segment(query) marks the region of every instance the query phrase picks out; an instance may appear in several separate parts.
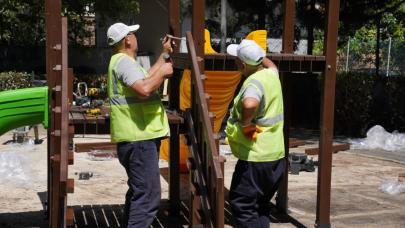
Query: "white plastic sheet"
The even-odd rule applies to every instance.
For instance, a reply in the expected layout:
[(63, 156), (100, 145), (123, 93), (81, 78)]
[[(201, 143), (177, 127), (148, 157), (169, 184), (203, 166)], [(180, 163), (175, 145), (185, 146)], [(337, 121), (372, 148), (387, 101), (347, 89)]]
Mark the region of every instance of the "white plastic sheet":
[(405, 183), (404, 183), (397, 181), (391, 180), (387, 180), (383, 182), (379, 189), (381, 191), (385, 193), (387, 193), (393, 195), (398, 195), (402, 193), (405, 193)]
[(231, 149), (229, 145), (220, 145), (220, 150), (219, 148), (220, 155), (228, 155), (232, 154), (232, 153)]
[(27, 167), (28, 163), (26, 157), (21, 154), (17, 152), (0, 152), (0, 185), (5, 184), (14, 184), (22, 187), (26, 187), (32, 182), (28, 175), (28, 169)]
[(387, 132), (382, 126), (376, 125), (369, 129), (367, 133), (367, 137), (363, 139), (354, 139), (350, 140), (351, 146), (354, 149), (381, 149), (389, 151), (393, 151), (398, 150), (405, 149), (405, 134), (395, 131), (392, 133)]

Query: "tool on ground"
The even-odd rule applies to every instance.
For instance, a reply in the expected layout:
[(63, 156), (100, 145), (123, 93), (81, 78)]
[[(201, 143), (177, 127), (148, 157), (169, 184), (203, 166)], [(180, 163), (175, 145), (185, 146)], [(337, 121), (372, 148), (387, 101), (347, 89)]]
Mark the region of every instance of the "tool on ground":
[(89, 97), (93, 97), (94, 98), (99, 96), (100, 94), (100, 89), (98, 88), (89, 88), (88, 91), (88, 95)]
[(90, 99), (90, 108), (95, 109), (99, 108), (100, 107), (104, 104), (104, 101), (102, 99), (98, 99), (100, 98), (103, 91), (99, 88), (89, 88), (88, 91), (88, 96)]
[(89, 106), (89, 102), (88, 93), (87, 83), (83, 82), (79, 82), (77, 85), (77, 88), (76, 93), (73, 93), (75, 97), (75, 105), (80, 106)]
[[(92, 176), (93, 178), (93, 173), (91, 172), (82, 172), (78, 173), (79, 175), (79, 180), (89, 180)], [(76, 173), (75, 173), (76, 175), (78, 174)]]
[(315, 170), (315, 164), (313, 160), (312, 159), (308, 159), (308, 156), (306, 154), (302, 153), (289, 153), (289, 169), (292, 175), (293, 174), (298, 175), (300, 171), (314, 172)]

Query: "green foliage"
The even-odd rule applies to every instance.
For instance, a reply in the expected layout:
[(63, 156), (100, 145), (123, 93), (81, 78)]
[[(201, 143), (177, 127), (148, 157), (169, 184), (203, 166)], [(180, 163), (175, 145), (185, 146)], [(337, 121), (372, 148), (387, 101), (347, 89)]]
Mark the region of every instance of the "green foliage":
[(323, 55), (323, 44), (324, 46), (323, 34), (321, 30), (319, 29), (314, 29), (314, 39), (313, 54), (316, 55)]
[[(340, 39), (340, 44), (337, 51), (339, 63), (338, 64), (338, 70), (344, 70), (346, 61), (348, 44), (349, 41), (349, 70), (373, 71), (376, 60), (376, 53), (375, 53), (377, 44), (376, 37), (377, 30), (376, 30), (375, 26), (368, 25), (362, 27), (355, 32), (354, 36)], [(387, 61), (390, 43), (389, 39), (391, 36), (390, 63), (390, 75), (405, 75), (405, 42), (404, 33), (402, 36), (396, 35), (387, 27), (387, 29), (382, 32), (384, 34), (384, 39), (380, 40), (380, 69), (385, 71), (388, 64)], [(319, 46), (315, 44), (315, 50)]]
[(392, 69), (398, 71), (399, 75), (405, 76), (405, 40), (400, 41), (402, 42), (392, 42), (391, 55), (392, 55), (391, 62), (392, 66), (396, 66), (397, 69)]
[(388, 111), (387, 109), (388, 116), (385, 117), (388, 119), (386, 124), (390, 130), (398, 130), (403, 131), (405, 128), (404, 122), (405, 124), (405, 102), (404, 104), (405, 90), (402, 88), (405, 88), (405, 77), (387, 77), (384, 82), (386, 93), (386, 97), (388, 101)]
[[(388, 13), (383, 15), (382, 20), (382, 39), (386, 39), (389, 37), (402, 41), (405, 41), (405, 25), (403, 19), (402, 20), (402, 21), (392, 13)], [(405, 16), (405, 13), (401, 16)]]
[(103, 0), (90, 0), (95, 3), (94, 4), (94, 11), (98, 13), (100, 13), (101, 18), (104, 19), (108, 17), (114, 20), (126, 22), (130, 17), (137, 14), (141, 11), (140, 6), (138, 0), (111, 0), (107, 1)]
[(43, 0), (2, 0), (0, 6), (0, 44), (8, 45), (12, 44), (21, 45), (31, 45), (44, 44), (44, 15)]
[(376, 34), (376, 30), (372, 28), (364, 27), (363, 27), (357, 31), (355, 35), (350, 41), (350, 51), (351, 59), (354, 59), (351, 64), (356, 64), (359, 66), (363, 65), (372, 64), (375, 62), (375, 58), (376, 38), (375, 40)]
[(402, 101), (405, 96), (405, 90), (401, 89), (405, 87), (405, 77), (388, 77), (380, 78), (366, 74), (356, 73), (341, 73), (337, 74), (336, 83), (335, 106), (335, 134), (358, 137), (364, 137), (368, 129), (376, 124), (381, 125), (389, 131), (397, 130), (401, 131), (405, 130), (405, 103)]
[(372, 92), (374, 83), (374, 77), (370, 77), (369, 75), (348, 73), (350, 74), (343, 73), (337, 74), (336, 81), (335, 108), (335, 130), (337, 134), (342, 134), (352, 136), (364, 135), (371, 123), (371, 115), (370, 111), (373, 100)]
[(32, 85), (32, 81), (33, 77), (31, 74), (24, 72), (19, 72), (11, 71), (9, 72), (0, 72), (0, 91), (17, 89), (31, 87)]
[(340, 31), (340, 34), (346, 36), (352, 36), (357, 30), (366, 25), (375, 25), (378, 20), (383, 19), (387, 14), (391, 13), (395, 18), (403, 20), (404, 17), (400, 17), (405, 13), (405, 4), (403, 0), (387, 0), (383, 1), (379, 0), (347, 0), (347, 1), (341, 1), (340, 20), (342, 23)]
[[(45, 33), (44, 0), (2, 0), (0, 6), (0, 44), (18, 46), (41, 45), (45, 45)], [(74, 44), (77, 41), (88, 37), (92, 35), (85, 29), (94, 22), (90, 19), (94, 17), (96, 11), (100, 18), (110, 18), (116, 20), (126, 21), (130, 16), (139, 12), (139, 4), (138, 0), (111, 0), (107, 1), (103, 0), (68, 0), (62, 2), (62, 16), (66, 16), (68, 19), (70, 42)]]

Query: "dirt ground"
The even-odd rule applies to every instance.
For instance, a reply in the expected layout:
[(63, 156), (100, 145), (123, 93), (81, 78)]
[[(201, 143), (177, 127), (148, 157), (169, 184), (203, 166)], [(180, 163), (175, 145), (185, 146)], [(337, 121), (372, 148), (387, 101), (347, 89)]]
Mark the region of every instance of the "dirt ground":
[[(393, 195), (381, 192), (379, 188), (384, 181), (397, 179), (399, 173), (405, 173), (405, 162), (394, 158), (386, 159), (376, 151), (370, 151), (350, 150), (333, 154), (332, 188), (331, 199), (331, 227), (405, 227), (405, 194)], [(44, 203), (46, 198), (47, 184), (47, 170), (46, 133), (45, 129), (40, 129), (40, 137), (45, 140), (41, 145), (23, 144), (2, 144), (12, 138), (11, 132), (0, 137), (0, 227), (47, 227), (44, 212)], [(74, 165), (69, 166), (69, 178), (75, 178), (75, 186), (74, 193), (68, 195), (68, 205), (74, 206), (76, 227), (119, 227), (126, 188), (126, 174), (116, 158), (105, 161), (92, 161), (87, 153), (75, 153)], [(290, 221), (272, 220), (271, 227), (314, 227), (316, 212), (316, 197), (317, 171), (313, 172), (302, 172), (298, 175), (289, 175), (289, 209)], [(166, 161), (161, 161), (162, 208), (152, 227), (187, 227), (187, 218), (172, 218), (167, 215), (168, 184), (167, 165)], [(225, 165), (225, 187), (229, 189), (232, 174), (236, 159), (231, 155), (225, 155), (227, 161)], [(108, 136), (98, 135), (76, 135), (74, 142), (90, 142), (109, 141)], [(184, 201), (184, 212), (187, 207), (187, 175), (182, 175), (182, 182), (181, 197)], [(231, 217), (227, 201), (225, 209), (227, 227), (231, 227)], [(80, 173), (92, 173), (89, 180), (79, 180)], [(291, 151), (303, 152), (303, 148), (296, 148)], [(223, 145), (222, 149), (227, 151), (227, 146)], [(396, 153), (404, 155), (405, 151), (401, 151)], [(312, 158), (317, 161), (317, 155)], [(31, 139), (34, 134), (30, 132)]]

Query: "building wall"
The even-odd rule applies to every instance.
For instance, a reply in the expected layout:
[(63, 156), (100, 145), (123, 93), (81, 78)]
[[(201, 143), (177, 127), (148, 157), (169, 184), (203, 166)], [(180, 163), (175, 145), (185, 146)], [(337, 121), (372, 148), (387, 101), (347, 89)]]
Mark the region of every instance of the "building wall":
[[(162, 47), (161, 42), (159, 39), (165, 36), (168, 32), (168, 27), (169, 23), (168, 16), (168, 0), (139, 0), (140, 8), (139, 14), (133, 16), (125, 21), (120, 21), (127, 24), (139, 24), (140, 28), (137, 34), (139, 49), (140, 54), (145, 55), (150, 55), (153, 61), (161, 52)], [(108, 27), (117, 21), (107, 20), (104, 22), (97, 20), (97, 30), (96, 28), (97, 46), (99, 48), (103, 48), (107, 47), (107, 42), (106, 35)]]

